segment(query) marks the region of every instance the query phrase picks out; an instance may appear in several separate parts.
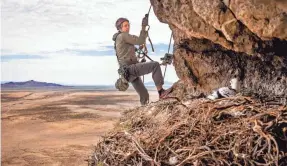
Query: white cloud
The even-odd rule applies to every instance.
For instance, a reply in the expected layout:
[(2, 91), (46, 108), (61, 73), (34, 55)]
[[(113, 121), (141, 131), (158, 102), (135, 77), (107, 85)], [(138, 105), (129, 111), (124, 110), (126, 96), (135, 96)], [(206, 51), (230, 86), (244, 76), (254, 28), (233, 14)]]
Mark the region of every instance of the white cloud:
[[(44, 59), (15, 60), (3, 62), (1, 67), (2, 71), (2, 81), (23, 81), (32, 80), (52, 82), (58, 83), (80, 85), (109, 85), (114, 84), (118, 76), (117, 72), (118, 66), (117, 61), (115, 56), (85, 56), (81, 57), (72, 55), (66, 55), (58, 56), (54, 55), (54, 58)], [(173, 66), (168, 66), (167, 69), (165, 81), (174, 82), (178, 80)], [(145, 77), (146, 82), (152, 81), (151, 73)], [(150, 56), (154, 60), (159, 61), (159, 56)], [(164, 66), (162, 66), (162, 72), (164, 72)]]
[[(51, 52), (66, 49), (98, 49), (106, 45), (113, 45), (111, 38), (116, 31), (114, 24), (117, 18), (121, 17), (125, 17), (129, 19), (131, 23), (131, 34), (138, 35), (141, 27), (141, 20), (148, 10), (150, 4), (148, 0), (87, 0), (83, 1), (77, 0), (24, 0), (3, 0), (2, 5), (2, 49), (10, 50), (15, 53), (36, 54), (45, 51)], [(151, 24), (150, 35), (154, 44), (159, 43), (168, 43), (171, 31), (167, 25), (159, 22), (151, 9), (150, 18), (150, 26)]]
[[(1, 54), (5, 56), (16, 55), (35, 55), (49, 58), (37, 59), (14, 60), (1, 62), (1, 67), (2, 81), (24, 81), (32, 79), (40, 81), (44, 81), (73, 84), (88, 84), (92, 85), (107, 84), (113, 84), (117, 78), (117, 64), (115, 56), (98, 56), (94, 57), (88, 56), (74, 56), (72, 52), (66, 50), (93, 50), (104, 51), (108, 49), (104, 46), (113, 46), (112, 36), (117, 31), (114, 25), (117, 18), (121, 17), (125, 17), (129, 19), (131, 24), (131, 34), (139, 35), (141, 27), (141, 20), (148, 11), (150, 4), (149, 0), (55, 0), (2, 0), (1, 3), (1, 28), (2, 35), (1, 38)], [(159, 22), (151, 9), (150, 18), (150, 36), (154, 45), (158, 43), (163, 43), (168, 44), (171, 31), (167, 25)], [(173, 67), (168, 67), (168, 71), (166, 80), (172, 82), (177, 80)], [(147, 76), (146, 81), (151, 81), (151, 76)], [(154, 59), (159, 59), (159, 57), (154, 57)]]

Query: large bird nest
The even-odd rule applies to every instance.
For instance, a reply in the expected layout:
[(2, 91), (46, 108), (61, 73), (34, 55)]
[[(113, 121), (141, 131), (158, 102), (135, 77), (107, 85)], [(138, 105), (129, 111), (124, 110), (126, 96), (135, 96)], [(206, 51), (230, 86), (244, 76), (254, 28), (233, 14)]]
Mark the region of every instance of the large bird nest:
[(126, 111), (114, 131), (105, 136), (101, 142), (96, 147), (94, 153), (89, 161), (89, 165), (103, 166), (106, 165), (116, 166), (123, 165), (141, 165), (145, 166), (162, 165), (283, 165), (287, 165), (287, 107), (283, 105), (276, 103), (261, 102), (247, 97), (237, 96), (238, 97), (219, 99), (212, 101), (204, 99), (195, 99), (183, 102), (178, 100), (168, 99), (154, 103), (144, 107), (140, 107)]

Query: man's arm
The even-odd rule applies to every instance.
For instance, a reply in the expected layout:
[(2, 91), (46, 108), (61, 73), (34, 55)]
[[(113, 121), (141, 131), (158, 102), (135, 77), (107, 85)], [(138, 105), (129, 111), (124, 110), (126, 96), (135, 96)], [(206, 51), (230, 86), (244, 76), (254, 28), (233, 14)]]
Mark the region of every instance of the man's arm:
[(143, 28), (140, 33), (140, 36), (138, 37), (134, 35), (131, 35), (127, 33), (123, 33), (122, 36), (123, 36), (123, 40), (127, 43), (135, 45), (140, 45), (144, 44), (145, 41), (147, 37), (147, 30), (146, 32)]

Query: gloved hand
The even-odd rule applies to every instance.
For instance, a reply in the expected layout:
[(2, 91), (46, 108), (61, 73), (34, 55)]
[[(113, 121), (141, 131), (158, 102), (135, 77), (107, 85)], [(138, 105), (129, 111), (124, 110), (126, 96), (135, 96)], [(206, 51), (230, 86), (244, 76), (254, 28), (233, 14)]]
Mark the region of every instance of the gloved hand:
[(148, 15), (146, 15), (142, 20), (142, 27), (146, 27), (148, 24)]

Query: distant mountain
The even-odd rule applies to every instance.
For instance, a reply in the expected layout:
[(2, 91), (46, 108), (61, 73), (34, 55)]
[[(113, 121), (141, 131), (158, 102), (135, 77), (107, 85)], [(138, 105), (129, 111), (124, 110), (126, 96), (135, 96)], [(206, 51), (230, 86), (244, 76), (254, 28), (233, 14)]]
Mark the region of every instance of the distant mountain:
[(63, 87), (63, 85), (51, 83), (41, 82), (36, 81), (32, 80), (24, 82), (9, 82), (2, 84), (1, 85), (2, 88), (11, 88), (16, 87), (14, 88), (18, 87), (16, 88), (23, 87)]

